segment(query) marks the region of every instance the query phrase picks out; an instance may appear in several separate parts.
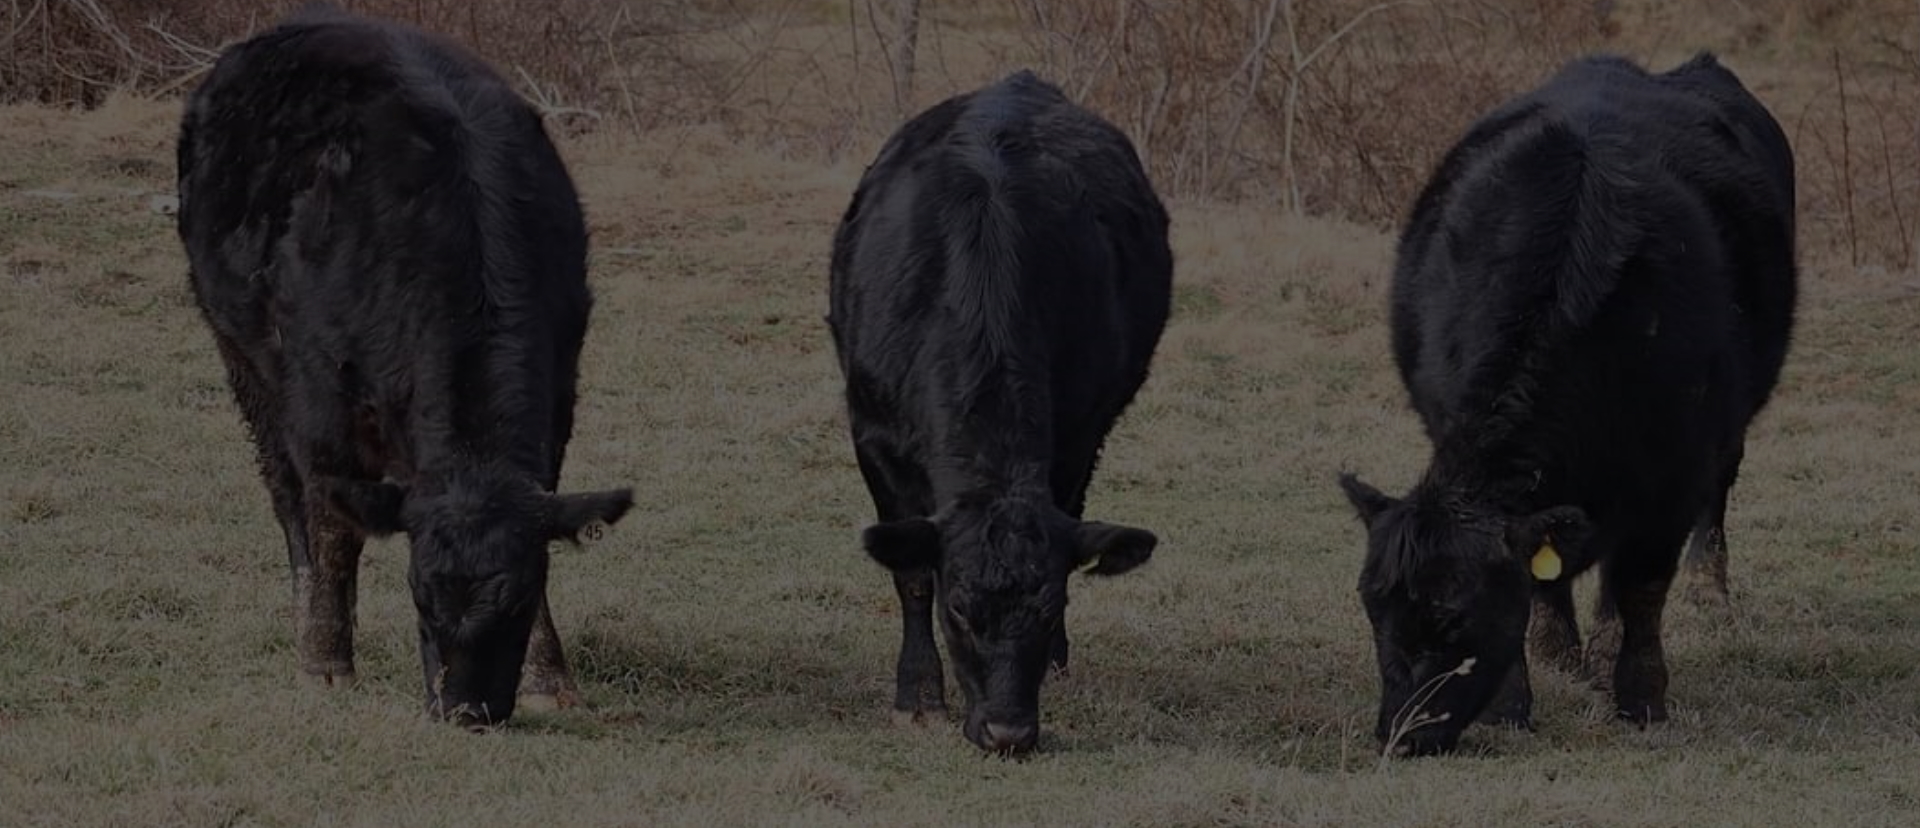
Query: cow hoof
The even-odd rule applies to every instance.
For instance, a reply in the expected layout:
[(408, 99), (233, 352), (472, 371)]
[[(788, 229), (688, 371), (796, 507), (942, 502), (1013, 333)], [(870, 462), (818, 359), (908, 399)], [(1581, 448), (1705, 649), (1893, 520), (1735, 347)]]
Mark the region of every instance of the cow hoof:
[(1480, 714), (1476, 721), (1480, 724), (1499, 727), (1512, 727), (1530, 732), (1534, 729), (1531, 720), (1532, 696), (1530, 690), (1523, 685), (1518, 689), (1504, 690), (1500, 696)]
[(301, 675), (305, 682), (312, 686), (330, 689), (346, 689), (357, 685), (357, 676), (352, 667), (334, 667), (306, 668)]
[(581, 694), (574, 690), (565, 689), (552, 692), (535, 692), (519, 694), (516, 698), (516, 709), (523, 712), (543, 713), (576, 708), (584, 708), (588, 706)]
[(918, 710), (893, 710), (891, 716), (894, 726), (902, 728), (922, 728), (945, 723), (947, 710), (943, 707)]
[(1649, 725), (1663, 723), (1669, 718), (1663, 702), (1652, 703), (1622, 703), (1617, 706), (1617, 715), (1620, 720), (1643, 728)]
[(1712, 610), (1726, 609), (1730, 604), (1730, 596), (1726, 586), (1703, 578), (1689, 583), (1684, 593), (1688, 602), (1695, 607)]
[(1535, 732), (1535, 727), (1529, 714), (1524, 716), (1502, 716), (1489, 719), (1484, 718), (1479, 722), (1483, 725), (1497, 728), (1508, 729), (1518, 732), (1530, 734)]
[(1514, 728), (1532, 733), (1534, 729), (1529, 710), (1521, 709), (1515, 709), (1499, 706), (1490, 708), (1481, 714), (1477, 721), (1483, 725)]

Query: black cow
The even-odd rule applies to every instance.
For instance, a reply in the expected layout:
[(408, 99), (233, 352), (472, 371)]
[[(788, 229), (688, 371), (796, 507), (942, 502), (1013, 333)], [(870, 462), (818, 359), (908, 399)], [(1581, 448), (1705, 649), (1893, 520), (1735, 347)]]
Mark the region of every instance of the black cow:
[(565, 704), (576, 694), (544, 600), (551, 539), (573, 539), (594, 521), (613, 523), (630, 507), (630, 491), (554, 495), (572, 425), (577, 362), (592, 303), (585, 281), (586, 236), (575, 190), (536, 113), (487, 67), (447, 39), (318, 7), (227, 50), (186, 105), (178, 148), (179, 230), (190, 261), (192, 287), (254, 441), (293, 569), (296, 644), (303, 672), (326, 685), (354, 680), (352, 629), (359, 557), (366, 537), (406, 532), (429, 710), (467, 724), (502, 723), (514, 711), (517, 684), (524, 701)]
[(963, 734), (987, 750), (1008, 753), (1031, 749), (1038, 735), (1038, 693), (1049, 664), (1065, 667), (1067, 578), (1076, 569), (1099, 575), (1124, 574), (1147, 560), (1158, 539), (1145, 530), (1081, 520), (1087, 488), (1106, 434), (1144, 381), (1169, 309), (1172, 257), (1167, 240), (1168, 217), (1126, 136), (1108, 123), (1070, 102), (1057, 88), (1024, 71), (978, 91), (950, 98), (912, 119), (890, 138), (862, 179), (833, 241), (830, 321), (844, 376), (854, 449), (880, 521), (862, 533), (867, 553), (892, 571), (904, 615), (895, 709), (916, 720), (945, 710), (943, 675), (929, 616), (936, 608), (967, 705)]
[(1377, 734), (1385, 743), (1417, 753), (1449, 751), (1477, 715), (1529, 725), (1531, 702), (1524, 655), (1531, 581), (1547, 610), (1535, 621), (1544, 641), (1578, 646), (1567, 579), (1596, 564), (1602, 580), (1602, 621), (1617, 623), (1618, 644), (1588, 653), (1622, 716), (1641, 723), (1665, 719), (1667, 674), (1660, 638), (1662, 609), (1690, 527), (1715, 544), (1749, 423), (1771, 394), (1788, 345), (1795, 303), (1793, 158), (1785, 136), (1767, 111), (1710, 55), (1702, 54), (1669, 73), (1653, 75), (1618, 57), (1574, 61), (1547, 83), (1484, 116), (1445, 157), (1415, 205), (1400, 243), (1391, 300), (1392, 346), (1399, 370), (1434, 448), (1427, 472), (1404, 499), (1390, 498), (1348, 474), (1340, 482), (1370, 534), (1359, 592), (1372, 623), (1383, 686)]

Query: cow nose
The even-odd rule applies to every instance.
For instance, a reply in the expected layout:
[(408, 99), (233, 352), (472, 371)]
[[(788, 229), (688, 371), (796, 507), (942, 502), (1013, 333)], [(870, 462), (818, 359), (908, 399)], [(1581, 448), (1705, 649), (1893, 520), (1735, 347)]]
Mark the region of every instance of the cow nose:
[(1024, 752), (1032, 748), (1037, 738), (1037, 727), (1029, 724), (1010, 724), (990, 722), (984, 727), (991, 750), (1004, 754)]

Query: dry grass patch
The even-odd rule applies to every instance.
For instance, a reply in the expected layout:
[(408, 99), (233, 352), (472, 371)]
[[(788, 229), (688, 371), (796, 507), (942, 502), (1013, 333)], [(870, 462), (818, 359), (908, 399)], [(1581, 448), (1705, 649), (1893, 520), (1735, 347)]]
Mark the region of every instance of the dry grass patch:
[(668, 129), (629, 139), (595, 133), (564, 144), (590, 208), (599, 306), (587, 346), (582, 406), (566, 486), (636, 485), (637, 510), (602, 542), (554, 562), (555, 611), (593, 707), (523, 718), (481, 738), (424, 722), (401, 544), (377, 543), (367, 553), (358, 635), (362, 685), (352, 692), (319, 693), (296, 682), (281, 542), (212, 351), (190, 305), (173, 225), (144, 201), (169, 187), (172, 107), (129, 102), (82, 115), (0, 109), (0, 142), (21, 149), (0, 177), (0, 608), (0, 825), (345, 825), (1444, 825), (1905, 824), (1920, 794), (1911, 746), (1920, 733), (1920, 573), (1913, 565), (1912, 493), (1920, 482), (1912, 343), (1920, 337), (1912, 277), (1823, 258), (1810, 262), (1801, 335), (1775, 403), (1758, 423), (1730, 518), (1736, 607), (1726, 615), (1677, 604), (1669, 613), (1675, 723), (1641, 732), (1610, 722), (1597, 695), (1563, 675), (1540, 675), (1537, 734), (1470, 730), (1464, 756), (1379, 766), (1371, 737), (1376, 682), (1366, 625), (1353, 592), (1362, 535), (1332, 481), (1339, 468), (1359, 468), (1391, 488), (1410, 483), (1425, 449), (1388, 362), (1382, 316), (1391, 237), (1347, 223), (1278, 217), (1278, 209), (1176, 201), (1177, 310), (1149, 384), (1111, 439), (1089, 513), (1153, 528), (1164, 540), (1152, 565), (1125, 578), (1074, 585), (1075, 673), (1046, 687), (1044, 752), (1024, 763), (984, 759), (949, 726), (902, 731), (885, 714), (898, 627), (890, 582), (854, 543), (871, 512), (848, 449), (823, 314), (827, 241), (860, 169), (727, 146), (724, 133)]

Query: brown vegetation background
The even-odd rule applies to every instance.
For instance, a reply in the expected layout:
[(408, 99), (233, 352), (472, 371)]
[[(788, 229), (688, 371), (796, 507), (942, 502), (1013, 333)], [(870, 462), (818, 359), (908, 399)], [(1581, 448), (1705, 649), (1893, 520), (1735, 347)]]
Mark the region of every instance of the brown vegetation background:
[[(805, 158), (828, 160), (868, 147), (910, 111), (1020, 65), (1034, 67), (1127, 129), (1168, 193), (1261, 203), (1383, 227), (1392, 225), (1437, 156), (1475, 115), (1540, 79), (1571, 56), (1597, 50), (1619, 51), (1663, 68), (1702, 48), (1718, 50), (1784, 122), (1799, 154), (1805, 246), (1842, 254), (1854, 265), (1913, 267), (1920, 201), (1920, 3), (1898, 0), (1194, 0), (687, 0), (343, 0), (342, 6), (450, 33), (496, 64), (569, 130), (721, 127), (731, 136)], [(295, 0), (12, 0), (0, 20), (0, 99), (93, 107), (112, 93), (172, 94), (190, 86), (221, 44), (255, 31), (297, 5)], [(918, 8), (912, 80), (902, 79), (901, 8)]]

